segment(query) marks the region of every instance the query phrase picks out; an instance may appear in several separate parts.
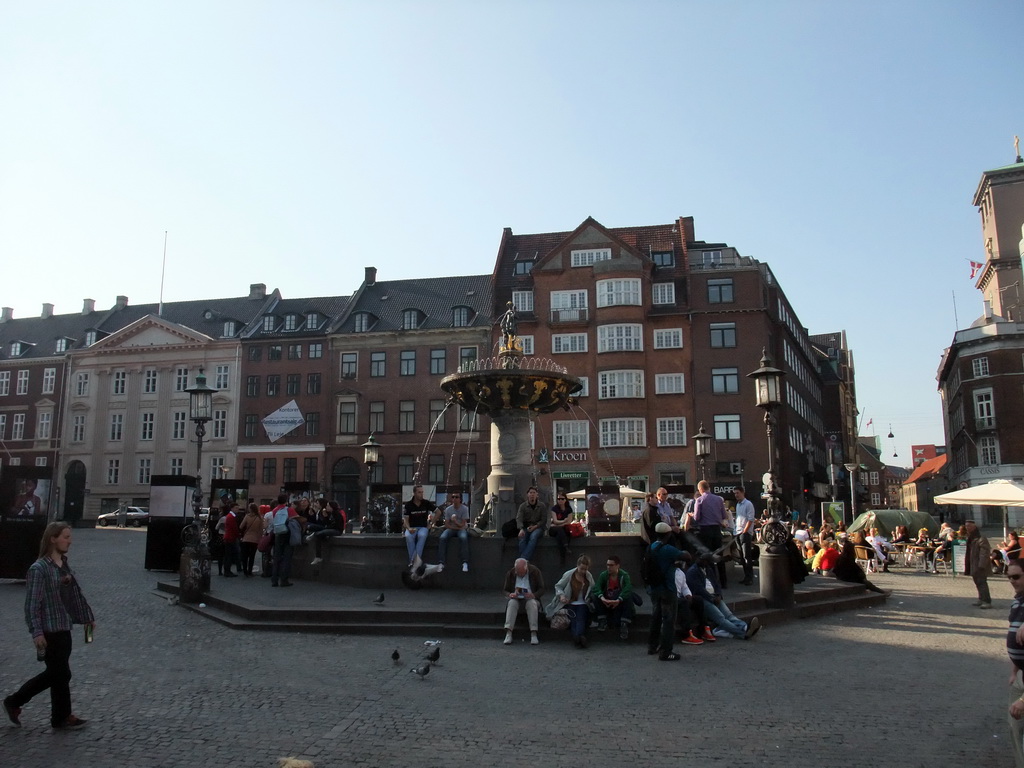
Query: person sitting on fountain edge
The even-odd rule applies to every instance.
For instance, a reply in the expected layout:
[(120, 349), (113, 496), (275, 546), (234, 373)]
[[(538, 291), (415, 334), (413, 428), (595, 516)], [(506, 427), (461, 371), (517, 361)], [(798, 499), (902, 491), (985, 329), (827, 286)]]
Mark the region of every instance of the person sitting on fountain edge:
[(469, 507), (462, 503), (462, 493), (449, 493), (448, 498), (449, 504), (443, 511), (443, 529), (440, 535), (438, 545), (438, 561), (442, 571), (446, 561), (447, 539), (456, 535), (459, 539), (460, 551), (463, 572), (469, 572), (469, 534), (470, 516)]
[(535, 486), (530, 486), (527, 491), (527, 500), (518, 507), (516, 522), (519, 529), (519, 554), (521, 558), (530, 561), (540, 538), (544, 535), (546, 519), (548, 514), (539, 502), (539, 492)]
[(403, 525), (409, 560), (409, 565), (412, 566), (417, 557), (421, 559), (428, 534), (430, 519), (436, 509), (436, 505), (424, 498), (424, 493), (422, 485), (415, 485), (413, 489), (413, 497), (404, 504)]

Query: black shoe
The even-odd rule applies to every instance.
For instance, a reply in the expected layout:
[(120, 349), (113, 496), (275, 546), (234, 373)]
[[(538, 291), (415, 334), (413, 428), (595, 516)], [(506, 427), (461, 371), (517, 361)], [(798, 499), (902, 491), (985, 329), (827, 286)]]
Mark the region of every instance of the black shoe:
[(678, 654), (674, 653), (670, 653), (668, 654), (663, 654), (659, 655), (659, 660), (664, 661), (677, 661), (682, 657)]
[(660, 653), (660, 649), (658, 648), (650, 648), (650, 646), (647, 650), (647, 655), (654, 655)]
[(580, 636), (579, 639), (579, 644), (581, 648), (587, 648), (589, 644), (588, 639), (584, 636)]
[(20, 727), (21, 725), (20, 716), (22, 709), (19, 707), (14, 707), (6, 697), (3, 701), (3, 708), (9, 719), (13, 724)]
[(68, 729), (77, 728), (83, 726), (87, 723), (87, 720), (79, 718), (75, 714), (70, 715), (61, 722), (52, 724), (53, 729)]
[(743, 639), (748, 640), (752, 639), (757, 634), (761, 627), (760, 619), (756, 616), (751, 619)]
[(232, 572), (226, 572), (222, 575), (225, 577), (237, 577), (237, 574)]
[(293, 583), (289, 581), (284, 581), (280, 583), (281, 588), (282, 587), (289, 587), (293, 586)]
[(745, 579), (741, 581), (740, 580), (739, 584), (745, 586), (749, 586), (753, 583), (752, 579)]

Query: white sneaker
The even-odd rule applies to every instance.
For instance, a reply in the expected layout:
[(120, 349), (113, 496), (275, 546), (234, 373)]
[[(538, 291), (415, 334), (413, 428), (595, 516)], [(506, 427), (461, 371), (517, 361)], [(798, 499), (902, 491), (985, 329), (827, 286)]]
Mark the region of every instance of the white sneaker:
[(313, 540), (313, 534), (309, 534), (305, 537), (304, 542), (308, 544), (309, 543)]
[(712, 629), (712, 635), (717, 638), (722, 639), (726, 639), (734, 637), (732, 634), (724, 630), (719, 628)]
[(533, 645), (539, 645), (539, 641), (538, 636), (536, 632), (531, 632), (531, 637), (530, 644)]
[(311, 566), (315, 566), (321, 563), (323, 559), (318, 557), (313, 560), (312, 560), (310, 564)]
[(508, 645), (512, 644), (512, 634), (511, 630), (508, 630), (504, 639), (503, 644)]
[(469, 573), (469, 564), (467, 563), (463, 563), (462, 567), (462, 571), (465, 573)]
[(444, 564), (442, 563), (441, 563), (437, 565), (438, 573), (443, 572), (444, 568)]

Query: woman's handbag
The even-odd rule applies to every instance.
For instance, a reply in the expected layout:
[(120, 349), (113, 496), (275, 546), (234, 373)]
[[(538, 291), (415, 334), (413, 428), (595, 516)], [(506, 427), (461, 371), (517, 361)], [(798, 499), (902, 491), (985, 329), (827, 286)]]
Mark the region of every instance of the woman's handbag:
[(257, 550), (262, 553), (268, 553), (272, 550), (274, 537), (272, 533), (266, 533), (261, 536), (260, 540), (258, 543)]
[(570, 536), (574, 538), (586, 536), (586, 531), (582, 522), (579, 521), (571, 522), (568, 527)]
[(550, 625), (552, 629), (559, 630), (563, 630), (568, 628), (571, 620), (574, 616), (574, 613), (569, 609), (563, 607), (554, 613), (550, 619)]

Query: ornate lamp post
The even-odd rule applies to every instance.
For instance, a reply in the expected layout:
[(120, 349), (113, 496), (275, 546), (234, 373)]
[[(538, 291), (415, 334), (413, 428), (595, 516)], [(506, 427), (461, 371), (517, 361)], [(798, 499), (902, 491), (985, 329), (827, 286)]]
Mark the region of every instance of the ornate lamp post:
[(202, 453), (205, 424), (212, 419), (212, 397), (215, 390), (207, 386), (203, 368), (199, 369), (194, 386), (186, 390), (190, 397), (190, 419), (196, 424), (196, 486), (192, 496), (193, 522), (183, 532), (183, 549), (180, 566), (180, 599), (189, 602), (198, 602), (203, 592), (210, 589), (210, 559), (207, 534), (200, 518), (202, 502)]
[(767, 519), (761, 528), (761, 537), (765, 547), (760, 557), (760, 591), (770, 607), (787, 607), (793, 604), (793, 584), (789, 569), (788, 545), (791, 534), (782, 519), (787, 507), (781, 498), (781, 489), (775, 476), (774, 410), (782, 403), (781, 382), (784, 371), (773, 367), (771, 358), (764, 349), (759, 368), (746, 375), (755, 382), (756, 405), (764, 410), (764, 418), (768, 445), (769, 467), (763, 478), (764, 489), (762, 496), (766, 501)]
[[(366, 495), (366, 520), (370, 523), (372, 493), (371, 491), (374, 469), (379, 460), (379, 452), (380, 446), (372, 433), (366, 442), (361, 446), (364, 451), (364, 463), (367, 468)], [(386, 514), (385, 523), (385, 532), (390, 534), (390, 514)]]
[(701, 423), (697, 434), (693, 436), (695, 447), (695, 455), (699, 461), (701, 472), (701, 479), (706, 481), (706, 460), (711, 454), (711, 436), (704, 431), (703, 423)]
[(856, 472), (859, 468), (859, 464), (853, 462), (844, 464), (845, 469), (849, 472), (850, 476), (851, 511), (851, 523), (855, 520), (857, 515), (856, 510)]

